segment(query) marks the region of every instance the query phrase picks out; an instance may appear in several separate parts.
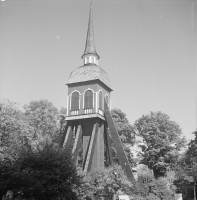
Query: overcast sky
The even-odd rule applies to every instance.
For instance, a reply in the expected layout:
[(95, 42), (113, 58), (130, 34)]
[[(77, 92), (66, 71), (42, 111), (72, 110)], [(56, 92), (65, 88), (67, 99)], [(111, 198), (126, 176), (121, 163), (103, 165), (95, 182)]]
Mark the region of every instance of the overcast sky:
[[(125, 112), (131, 124), (143, 115), (148, 114), (152, 111), (160, 111), (170, 116), (170, 119), (178, 123), (187, 139), (193, 138), (192, 132), (196, 129), (196, 89), (197, 39), (197, 0), (93, 0), (94, 30), (97, 53), (100, 57), (99, 64), (110, 76), (112, 88), (112, 108), (118, 108)], [(0, 99), (7, 98), (18, 103), (22, 106), (33, 100), (47, 99), (52, 102), (57, 108), (66, 107), (67, 89), (66, 85), (71, 71), (83, 64), (82, 55), (84, 51), (86, 38), (90, 4), (90, 0), (0, 0)]]

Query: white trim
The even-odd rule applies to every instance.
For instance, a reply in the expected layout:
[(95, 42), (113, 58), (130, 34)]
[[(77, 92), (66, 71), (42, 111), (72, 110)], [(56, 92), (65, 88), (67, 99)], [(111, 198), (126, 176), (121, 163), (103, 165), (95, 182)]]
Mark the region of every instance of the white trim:
[(96, 98), (96, 108), (95, 109), (97, 114), (98, 110), (98, 92), (95, 92)]
[(68, 116), (67, 115), (66, 120), (71, 120), (84, 119), (89, 118), (98, 117), (104, 120), (105, 121), (107, 120), (102, 116), (101, 115), (92, 113), (93, 114), (80, 115), (72, 116)]
[(71, 92), (70, 95), (72, 95), (72, 93), (77, 92), (78, 92), (80, 96), (81, 93), (77, 90), (75, 90)]
[(70, 109), (68, 110), (71, 110), (71, 95), (69, 95), (69, 97)]
[(91, 90), (93, 93), (93, 109), (94, 107), (94, 94), (95, 94), (94, 90), (93, 90), (90, 88), (86, 89), (83, 93), (83, 110), (84, 108), (84, 95), (86, 91)]

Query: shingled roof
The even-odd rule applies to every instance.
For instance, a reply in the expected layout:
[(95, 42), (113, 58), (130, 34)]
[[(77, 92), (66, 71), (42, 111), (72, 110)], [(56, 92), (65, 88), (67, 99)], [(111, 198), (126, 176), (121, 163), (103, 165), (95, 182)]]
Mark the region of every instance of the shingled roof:
[(105, 85), (111, 89), (111, 86), (109, 77), (107, 73), (100, 67), (94, 64), (90, 64), (82, 66), (81, 66), (73, 70), (75, 71), (71, 72), (67, 85), (72, 83), (76, 83), (88, 81), (93, 80), (99, 80), (105, 84)]

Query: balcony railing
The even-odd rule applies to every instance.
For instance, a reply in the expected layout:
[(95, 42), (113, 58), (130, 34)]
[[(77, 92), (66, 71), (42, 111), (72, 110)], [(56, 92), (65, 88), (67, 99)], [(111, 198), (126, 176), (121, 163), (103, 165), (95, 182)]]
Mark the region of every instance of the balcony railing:
[(84, 110), (85, 115), (86, 114), (90, 114), (93, 113), (93, 108), (87, 108), (85, 109)]
[(79, 115), (79, 110), (71, 110), (71, 115)]

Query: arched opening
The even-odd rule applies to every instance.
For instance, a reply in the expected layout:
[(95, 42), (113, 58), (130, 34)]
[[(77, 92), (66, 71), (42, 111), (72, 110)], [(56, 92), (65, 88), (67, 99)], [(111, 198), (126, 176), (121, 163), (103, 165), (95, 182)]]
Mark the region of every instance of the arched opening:
[(93, 91), (91, 90), (87, 90), (84, 95), (84, 109), (93, 108)]
[(99, 109), (103, 110), (103, 94), (101, 90), (99, 93)]
[(77, 92), (73, 92), (71, 98), (71, 111), (78, 110), (79, 110), (79, 93)]

